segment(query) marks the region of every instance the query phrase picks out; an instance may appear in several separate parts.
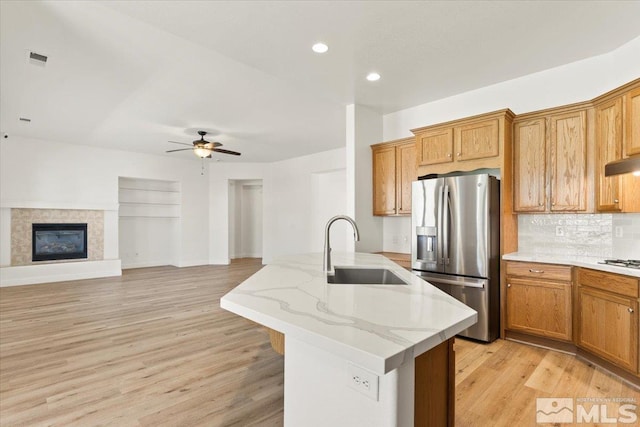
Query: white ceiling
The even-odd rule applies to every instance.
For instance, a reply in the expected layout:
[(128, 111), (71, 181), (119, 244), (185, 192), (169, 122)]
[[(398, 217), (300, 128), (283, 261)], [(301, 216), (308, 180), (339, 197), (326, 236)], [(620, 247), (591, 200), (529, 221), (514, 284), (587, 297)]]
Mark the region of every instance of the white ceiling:
[[(0, 130), (11, 135), (157, 154), (178, 147), (166, 141), (189, 142), (197, 138), (196, 130), (207, 130), (228, 149), (243, 152), (241, 157), (214, 155), (224, 161), (274, 161), (345, 146), (345, 104), (358, 103), (384, 114), (611, 51), (640, 35), (640, 1), (125, 1), (4, 1), (0, 2)], [(29, 63), (29, 50), (50, 56), (45, 67)], [(310, 46), (321, 39), (331, 47), (326, 55), (312, 53)], [(372, 84), (363, 78), (372, 69), (380, 73), (383, 79)], [(197, 159), (188, 152), (167, 155)], [(31, 118), (31, 123), (20, 122), (19, 117)]]

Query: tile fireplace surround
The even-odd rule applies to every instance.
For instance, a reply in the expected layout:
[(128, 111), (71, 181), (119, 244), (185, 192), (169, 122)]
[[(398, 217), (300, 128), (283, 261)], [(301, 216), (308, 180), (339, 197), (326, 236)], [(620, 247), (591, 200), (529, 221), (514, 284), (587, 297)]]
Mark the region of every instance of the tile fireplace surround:
[[(96, 278), (120, 276), (122, 272), (118, 251), (118, 204), (100, 203), (88, 203), (80, 201), (66, 202), (54, 201), (0, 200), (0, 287), (27, 285)], [(87, 223), (87, 258), (77, 259), (32, 262), (32, 223), (50, 224), (55, 223)]]
[(13, 208), (11, 212), (11, 266), (20, 266), (37, 264), (75, 262), (80, 262), (84, 260), (65, 260), (32, 262), (32, 223), (87, 223), (87, 244), (88, 254), (87, 261), (96, 261), (104, 259), (104, 212), (100, 210), (52, 209), (31, 209)]

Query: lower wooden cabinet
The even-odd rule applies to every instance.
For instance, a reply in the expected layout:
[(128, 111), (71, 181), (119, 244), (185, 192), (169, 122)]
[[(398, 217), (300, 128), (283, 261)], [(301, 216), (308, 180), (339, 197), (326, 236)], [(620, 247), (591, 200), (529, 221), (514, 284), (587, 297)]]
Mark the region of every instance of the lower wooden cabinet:
[(572, 300), (571, 267), (536, 263), (508, 262), (507, 267), (506, 313), (506, 329), (554, 339), (568, 341), (572, 341)]
[(618, 366), (637, 374), (640, 373), (640, 368), (638, 360), (639, 344), (638, 340), (639, 322), (638, 314), (639, 280), (635, 278), (582, 268), (578, 270), (576, 316), (576, 345), (614, 363)]

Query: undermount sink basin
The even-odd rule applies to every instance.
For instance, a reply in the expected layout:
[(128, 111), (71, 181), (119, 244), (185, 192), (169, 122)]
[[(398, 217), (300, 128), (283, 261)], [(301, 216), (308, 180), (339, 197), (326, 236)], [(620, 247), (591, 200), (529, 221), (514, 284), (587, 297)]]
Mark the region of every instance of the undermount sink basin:
[(390, 270), (383, 268), (368, 268), (346, 267), (334, 267), (335, 274), (331, 275), (327, 275), (327, 283), (334, 284), (355, 284), (378, 285), (406, 285), (407, 283), (401, 279), (394, 273)]

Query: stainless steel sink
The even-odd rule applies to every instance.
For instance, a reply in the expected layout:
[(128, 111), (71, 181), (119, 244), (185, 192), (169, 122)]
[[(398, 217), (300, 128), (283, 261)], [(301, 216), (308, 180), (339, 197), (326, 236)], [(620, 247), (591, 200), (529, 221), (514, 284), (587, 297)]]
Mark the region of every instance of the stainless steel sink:
[(327, 283), (336, 284), (356, 284), (379, 285), (407, 285), (407, 283), (401, 279), (394, 273), (390, 270), (383, 268), (368, 268), (346, 267), (335, 267), (334, 270), (335, 274), (327, 274)]

